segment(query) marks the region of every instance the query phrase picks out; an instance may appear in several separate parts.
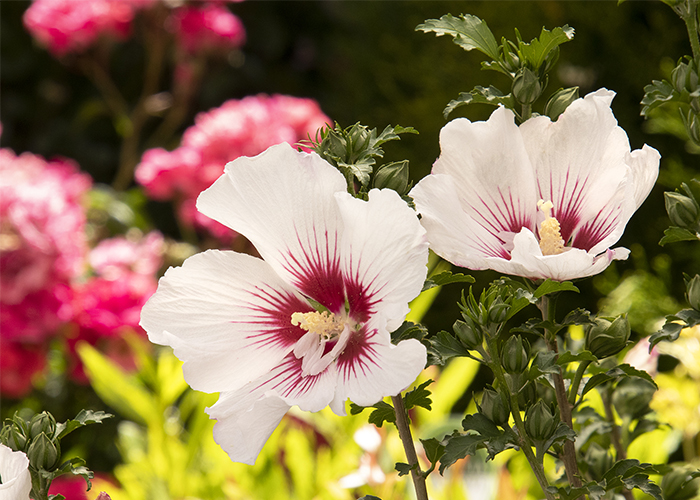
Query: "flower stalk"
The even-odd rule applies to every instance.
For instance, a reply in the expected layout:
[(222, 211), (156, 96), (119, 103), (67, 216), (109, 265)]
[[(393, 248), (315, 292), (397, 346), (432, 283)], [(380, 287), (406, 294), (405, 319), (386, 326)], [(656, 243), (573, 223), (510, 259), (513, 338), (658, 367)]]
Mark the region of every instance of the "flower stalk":
[[(562, 372), (560, 367), (558, 372), (553, 375), (556, 397), (561, 419), (570, 429), (573, 429), (573, 424), (571, 410), (572, 406), (567, 395)], [(568, 481), (572, 487), (579, 487), (583, 485), (580, 480), (575, 447), (573, 441), (565, 440), (563, 447), (563, 452), (560, 458), (564, 464)], [(554, 322), (555, 316), (555, 308), (549, 297), (543, 296), (537, 304), (542, 313), (542, 317), (544, 321)], [(558, 350), (556, 334), (549, 329), (545, 329), (545, 338), (548, 349), (558, 357)]]
[(426, 474), (422, 471), (418, 460), (410, 429), (407, 412), (405, 408), (401, 394), (391, 397), (396, 417), (396, 426), (405, 451), (408, 463), (411, 468), (411, 475), (413, 482), (417, 500), (428, 500), (428, 497), (425, 478)]

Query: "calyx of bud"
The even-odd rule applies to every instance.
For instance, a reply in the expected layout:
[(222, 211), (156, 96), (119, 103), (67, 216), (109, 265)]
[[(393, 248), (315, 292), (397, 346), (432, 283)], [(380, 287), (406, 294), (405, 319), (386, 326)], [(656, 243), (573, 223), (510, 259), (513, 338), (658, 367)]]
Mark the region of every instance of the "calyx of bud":
[(694, 227), (697, 223), (699, 212), (699, 208), (694, 200), (687, 196), (677, 192), (665, 192), (664, 195), (666, 210), (672, 223), (677, 226), (682, 227)]
[(527, 67), (523, 67), (516, 75), (513, 81), (512, 88), (513, 95), (519, 103), (529, 105), (535, 102), (540, 97), (543, 89), (540, 81), (536, 74)]
[(546, 104), (543, 112), (554, 121), (560, 116), (573, 101), (579, 98), (579, 87), (572, 87), (570, 88), (562, 88), (556, 91), (550, 98)]
[(469, 349), (476, 349), (482, 345), (483, 341), (483, 333), (479, 325), (476, 325), (473, 321), (469, 320), (468, 321), (457, 320), (453, 325), (453, 330), (461, 342)]
[(700, 311), (700, 275), (696, 275), (686, 283), (687, 289), (686, 295), (689, 305), (694, 309)]
[(627, 344), (631, 331), (629, 322), (625, 316), (621, 316), (612, 320), (600, 317), (594, 320), (594, 324), (588, 327), (585, 336), (585, 348), (595, 355), (599, 360), (619, 353)]
[(519, 336), (511, 336), (504, 345), (502, 352), (502, 365), (507, 373), (521, 373), (526, 370), (529, 363), (529, 354), (530, 348), (527, 341), (523, 341), (522, 337), (518, 335)]
[(510, 412), (510, 406), (503, 397), (496, 391), (488, 387), (483, 390), (481, 404), (482, 405), (478, 406), (480, 412), (496, 424), (502, 426), (508, 423)]
[(27, 453), (30, 463), (36, 470), (43, 469), (49, 471), (54, 470), (58, 465), (60, 458), (60, 446), (57, 440), (55, 442), (42, 432), (31, 440)]
[(541, 399), (536, 404), (527, 409), (525, 420), (525, 428), (527, 433), (533, 440), (540, 441), (545, 441), (551, 437), (554, 433), (559, 424), (559, 420)]

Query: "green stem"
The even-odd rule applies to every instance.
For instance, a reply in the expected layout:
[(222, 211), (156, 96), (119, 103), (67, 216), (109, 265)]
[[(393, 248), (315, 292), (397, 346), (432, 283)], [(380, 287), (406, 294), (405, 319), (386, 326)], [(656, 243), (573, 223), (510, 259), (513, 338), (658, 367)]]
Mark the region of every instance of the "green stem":
[(569, 396), (568, 400), (572, 407), (575, 406), (578, 393), (579, 386), (586, 369), (590, 365), (591, 361), (585, 360), (579, 363), (579, 365), (574, 378), (569, 389)]
[(696, 61), (700, 61), (700, 42), (698, 38), (698, 26), (697, 13), (698, 1), (689, 0), (689, 11), (685, 15), (681, 15), (686, 25), (692, 50), (693, 57)]
[(487, 343), (489, 354), (489, 365), (493, 372), (496, 379), (501, 387), (507, 390), (509, 394), (511, 411), (520, 440), (520, 447), (526, 457), (547, 500), (554, 500), (554, 496), (548, 491), (549, 484), (545, 474), (542, 460), (538, 460), (532, 450), (533, 446), (526, 431), (520, 412), (517, 394), (513, 394), (509, 387), (500, 363), (498, 353), (495, 335), (487, 337)]
[(408, 463), (411, 468), (411, 473), (417, 500), (428, 500), (425, 478), (426, 474), (422, 472), (419, 464), (410, 429), (407, 412), (405, 408), (401, 394), (391, 397), (396, 417), (396, 426), (405, 451)]
[[(556, 397), (561, 419), (570, 429), (573, 429), (573, 424), (571, 410), (571, 405), (567, 396), (561, 366), (558, 371), (553, 376)], [(563, 452), (561, 458), (565, 468), (567, 478), (572, 487), (579, 487), (583, 485), (580, 479), (574, 443), (566, 439), (563, 446)], [(547, 296), (543, 296), (537, 304), (542, 313), (543, 320), (553, 323), (555, 320), (555, 310), (554, 305)], [(546, 329), (545, 334), (546, 343), (550, 351), (555, 354), (555, 362), (558, 357), (558, 349), (556, 335), (553, 331)]]
[(521, 113), (521, 123), (523, 123), (529, 119), (532, 115), (532, 106), (523, 104), (522, 106)]

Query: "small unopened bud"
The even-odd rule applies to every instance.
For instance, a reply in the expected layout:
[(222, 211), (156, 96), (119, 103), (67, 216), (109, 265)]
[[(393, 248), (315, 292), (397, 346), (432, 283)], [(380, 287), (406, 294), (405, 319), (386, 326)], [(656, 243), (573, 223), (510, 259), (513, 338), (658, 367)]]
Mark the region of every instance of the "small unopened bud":
[(10, 423), (9, 425), (5, 425), (0, 433), (0, 442), (15, 451), (26, 451), (28, 440), (21, 427)]
[(559, 423), (559, 421), (553, 414), (545, 403), (540, 399), (536, 404), (527, 409), (525, 420), (525, 430), (532, 439), (544, 441), (550, 438), (554, 433)]
[(511, 373), (522, 373), (527, 367), (529, 363), (529, 346), (526, 341), (524, 343), (521, 336), (511, 336), (504, 345), (502, 352), (502, 364), (506, 372)]
[(467, 321), (457, 320), (453, 325), (453, 330), (461, 342), (469, 349), (476, 349), (482, 345), (483, 341), (483, 332), (479, 326), (470, 321), (468, 325)]
[(53, 416), (47, 412), (43, 412), (33, 416), (29, 424), (29, 433), (31, 438), (34, 438), (43, 432), (50, 438), (53, 438), (56, 430), (56, 422)]
[(60, 451), (58, 441), (54, 442), (43, 432), (31, 440), (31, 444), (26, 452), (32, 466), (38, 470), (42, 468), (48, 471), (54, 470), (58, 465), (60, 458)]
[(508, 71), (512, 73), (516, 72), (520, 67), (520, 60), (517, 54), (514, 53), (509, 50), (509, 46), (507, 41), (504, 36), (502, 39), (502, 53), (503, 55), (502, 60), (503, 64)]
[(494, 302), (489, 308), (488, 313), (488, 318), (489, 322), (494, 323), (503, 323), (506, 319), (509, 312), (511, 308), (510, 304), (504, 303), (498, 297)]
[(542, 86), (537, 76), (529, 69), (527, 67), (523, 67), (516, 75), (513, 81), (512, 88), (513, 95), (519, 103), (527, 105), (534, 103), (540, 96), (542, 92)]
[(506, 403), (499, 393), (492, 389), (486, 388), (482, 394), (481, 404), (479, 408), (480, 413), (481, 413), (495, 423), (495, 424), (503, 426), (507, 423), (510, 415), (510, 407)]
[(671, 76), (671, 80), (674, 88), (677, 92), (682, 93), (685, 91), (691, 93), (698, 89), (698, 74), (697, 69), (693, 61), (691, 59), (688, 63), (680, 62), (672, 71)]
[(664, 500), (689, 500), (696, 497), (700, 484), (700, 478), (690, 480), (690, 473), (694, 469), (691, 467), (675, 467), (669, 472), (665, 474), (660, 484)]
[(631, 331), (629, 322), (625, 316), (620, 316), (613, 321), (603, 318), (596, 318), (593, 325), (588, 328), (585, 335), (585, 348), (599, 359), (602, 359), (619, 353), (627, 344)]
[(638, 418), (650, 411), (649, 405), (657, 388), (652, 383), (640, 378), (628, 378), (619, 382), (613, 393), (612, 401), (618, 413), (622, 416), (628, 416), (632, 418)]
[(682, 114), (685, 127), (691, 141), (697, 145), (700, 145), (700, 100), (696, 97), (690, 100), (691, 107), (692, 109), (688, 113), (688, 115)]
[(409, 186), (409, 162), (405, 160), (399, 162), (391, 163), (383, 166), (376, 172), (374, 180), (374, 187), (381, 189), (384, 188), (392, 189), (402, 195), (407, 193)]
[(544, 73), (548, 73), (554, 66), (557, 62), (560, 54), (560, 50), (558, 46), (557, 46), (550, 50), (545, 59), (544, 64), (544, 71), (540, 70), (540, 74)]
[(696, 202), (692, 198), (677, 192), (664, 192), (666, 210), (672, 223), (677, 226), (682, 227), (694, 227), (698, 219), (699, 209)]
[(700, 275), (695, 275), (687, 284), (687, 299), (690, 306), (695, 310), (700, 311)]
[(593, 441), (589, 446), (584, 458), (584, 460), (589, 466), (588, 471), (592, 478), (597, 481), (601, 480), (605, 474), (613, 464), (612, 456), (608, 452), (608, 451)]
[(551, 118), (552, 121), (556, 121), (557, 119), (566, 109), (572, 102), (579, 98), (579, 87), (572, 87), (570, 88), (560, 89), (553, 94), (545, 105), (544, 113)]

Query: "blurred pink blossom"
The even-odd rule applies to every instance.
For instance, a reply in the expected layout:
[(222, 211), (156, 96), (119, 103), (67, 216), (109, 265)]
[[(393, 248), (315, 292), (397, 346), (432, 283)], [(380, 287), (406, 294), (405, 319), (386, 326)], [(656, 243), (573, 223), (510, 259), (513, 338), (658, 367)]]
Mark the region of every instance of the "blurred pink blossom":
[(20, 303), (29, 293), (53, 287), (55, 283), (66, 283), (82, 271), (87, 248), (84, 233), (85, 217), (80, 198), (91, 187), (91, 178), (86, 174), (80, 173), (75, 162), (63, 159), (49, 162), (38, 156), (28, 153), (17, 156), (11, 150), (3, 149), (0, 153), (0, 285), (2, 292), (0, 300), (4, 306)]
[(147, 150), (136, 170), (136, 180), (143, 186), (150, 197), (160, 200), (175, 199), (179, 201), (178, 215), (185, 224), (206, 230), (224, 243), (234, 234), (228, 229), (198, 213), (193, 206), (198, 194), (211, 185), (222, 173), (225, 164), (241, 156), (255, 156), (275, 144), (284, 142), (295, 144), (316, 134), (317, 129), (332, 121), (322, 112), (316, 100), (282, 95), (269, 96), (260, 94), (226, 102), (220, 107), (198, 114), (195, 119), (195, 124), (185, 131), (180, 147), (170, 152), (160, 149)]
[(97, 274), (109, 280), (114, 280), (121, 276), (126, 275), (132, 272), (141, 275), (145, 275), (154, 280), (163, 260), (164, 238), (159, 232), (155, 231), (136, 241), (125, 237), (115, 237), (101, 241), (90, 253), (89, 260), (91, 266)]
[(623, 362), (628, 364), (638, 370), (645, 371), (651, 375), (652, 377), (656, 375), (658, 370), (658, 361), (659, 353), (656, 345), (650, 352), (649, 349), (650, 345), (648, 337), (642, 339), (628, 351), (625, 355)]
[(24, 24), (30, 34), (55, 55), (60, 56), (70, 53), (84, 51), (101, 36), (124, 39), (129, 35), (131, 23), (133, 19), (135, 10), (151, 4), (151, 0), (35, 0), (24, 14)]
[(206, 51), (225, 50), (242, 46), (245, 41), (245, 30), (241, 20), (223, 6), (211, 3), (207, 3), (202, 6), (187, 5), (173, 10), (168, 25), (175, 34), (180, 45), (188, 54), (195, 54)]

